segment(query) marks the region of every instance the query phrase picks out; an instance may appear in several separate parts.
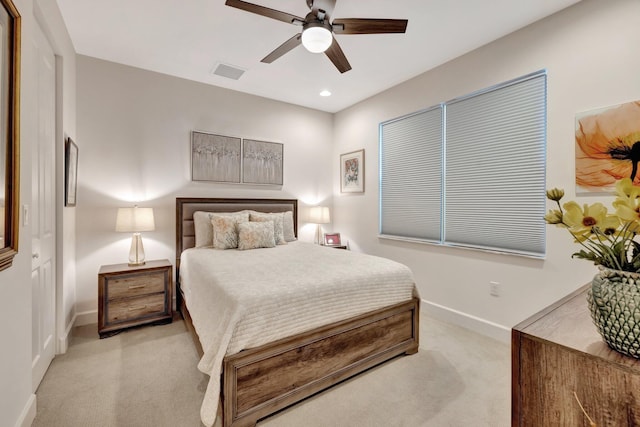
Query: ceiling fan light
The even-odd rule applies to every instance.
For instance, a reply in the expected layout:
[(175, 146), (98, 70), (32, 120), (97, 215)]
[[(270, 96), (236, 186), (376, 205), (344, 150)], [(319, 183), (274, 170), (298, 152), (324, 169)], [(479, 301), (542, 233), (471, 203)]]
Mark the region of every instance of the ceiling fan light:
[(326, 51), (331, 45), (333, 38), (331, 31), (323, 26), (311, 26), (303, 30), (301, 39), (303, 46), (309, 51), (313, 53), (321, 53)]

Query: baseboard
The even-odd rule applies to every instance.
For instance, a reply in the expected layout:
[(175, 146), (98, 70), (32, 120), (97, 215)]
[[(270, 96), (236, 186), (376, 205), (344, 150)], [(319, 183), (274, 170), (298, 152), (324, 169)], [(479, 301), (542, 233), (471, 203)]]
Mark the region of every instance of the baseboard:
[(67, 352), (70, 343), (71, 331), (75, 325), (77, 317), (77, 314), (74, 314), (73, 318), (67, 327), (63, 335), (58, 338), (58, 345), (56, 350), (56, 354), (63, 354)]
[(36, 394), (31, 394), (20, 416), (15, 425), (17, 427), (30, 427), (35, 419), (37, 410), (36, 403)]
[(97, 310), (88, 311), (79, 313), (76, 313), (75, 318), (75, 322), (72, 322), (73, 326), (82, 326), (92, 324), (98, 324), (98, 314)]
[(502, 325), (497, 324), (478, 317), (467, 314), (423, 299), (421, 308), (431, 316), (439, 320), (459, 326), (508, 344), (511, 342), (511, 329)]

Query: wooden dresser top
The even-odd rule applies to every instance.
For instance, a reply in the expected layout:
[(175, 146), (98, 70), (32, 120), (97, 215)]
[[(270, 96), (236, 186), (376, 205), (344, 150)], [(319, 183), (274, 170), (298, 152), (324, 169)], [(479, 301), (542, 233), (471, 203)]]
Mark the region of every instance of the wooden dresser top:
[(582, 353), (630, 368), (634, 371), (640, 372), (640, 360), (621, 354), (613, 350), (604, 342), (591, 318), (586, 297), (587, 291), (591, 285), (587, 284), (569, 295), (515, 326), (514, 330), (533, 339), (548, 341)]

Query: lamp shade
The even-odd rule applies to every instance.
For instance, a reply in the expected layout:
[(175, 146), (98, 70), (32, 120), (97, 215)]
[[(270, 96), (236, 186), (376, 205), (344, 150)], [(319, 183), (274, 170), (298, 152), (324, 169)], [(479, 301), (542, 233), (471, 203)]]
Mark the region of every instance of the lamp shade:
[(326, 224), (330, 223), (330, 212), (328, 207), (316, 206), (310, 208), (309, 215), (309, 222), (317, 224)]
[(309, 51), (313, 53), (321, 53), (326, 51), (330, 46), (332, 44), (333, 38), (331, 31), (320, 23), (318, 26), (313, 26), (309, 25), (303, 30), (301, 38), (303, 46)]
[(153, 231), (155, 227), (154, 217), (152, 208), (141, 208), (136, 206), (132, 208), (119, 208), (117, 212), (116, 225), (115, 231), (119, 232), (132, 232)]

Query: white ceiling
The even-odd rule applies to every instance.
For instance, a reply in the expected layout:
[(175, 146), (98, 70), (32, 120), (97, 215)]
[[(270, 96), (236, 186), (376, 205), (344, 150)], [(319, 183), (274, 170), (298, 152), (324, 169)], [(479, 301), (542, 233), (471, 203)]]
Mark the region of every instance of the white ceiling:
[[(299, 46), (271, 64), (264, 64), (259, 61), (279, 45), (300, 31), (299, 27), (226, 6), (224, 0), (57, 0), (77, 53), (329, 112), (336, 112), (575, 3), (580, 0), (338, 0), (332, 18), (383, 18), (408, 19), (407, 33), (403, 34), (365, 35), (335, 35), (353, 69), (341, 75), (324, 54), (312, 54)], [(254, 3), (304, 17), (308, 11), (305, 0), (249, 0)], [(238, 81), (211, 74), (218, 62), (247, 70)], [(331, 91), (333, 96), (320, 98), (319, 92), (324, 89)]]

